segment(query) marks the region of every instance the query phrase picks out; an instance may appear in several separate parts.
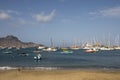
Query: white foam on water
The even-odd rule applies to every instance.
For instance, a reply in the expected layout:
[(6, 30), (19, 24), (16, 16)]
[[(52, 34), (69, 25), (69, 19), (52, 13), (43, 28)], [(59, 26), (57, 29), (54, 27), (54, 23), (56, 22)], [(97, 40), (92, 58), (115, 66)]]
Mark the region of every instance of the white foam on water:
[(8, 70), (17, 69), (19, 69), (15, 67), (3, 66), (4, 67), (0, 67), (0, 70)]

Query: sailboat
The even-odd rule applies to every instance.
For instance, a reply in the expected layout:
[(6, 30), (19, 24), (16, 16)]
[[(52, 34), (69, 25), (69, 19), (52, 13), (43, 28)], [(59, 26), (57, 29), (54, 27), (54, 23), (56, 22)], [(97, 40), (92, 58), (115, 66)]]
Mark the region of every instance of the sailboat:
[(71, 46), (70, 49), (75, 50), (79, 50), (80, 48), (78, 46), (74, 45), (75, 46)]
[(73, 46), (70, 46), (70, 49), (75, 50), (77, 50), (81, 48), (75, 44), (77, 44), (77, 43), (76, 39), (75, 42)]
[(51, 37), (51, 46), (47, 48), (43, 49), (43, 51), (57, 51), (57, 50), (53, 45), (53, 41)]
[(116, 46), (115, 45), (114, 49), (119, 50), (120, 50), (119, 39), (119, 35), (118, 35), (115, 40)]

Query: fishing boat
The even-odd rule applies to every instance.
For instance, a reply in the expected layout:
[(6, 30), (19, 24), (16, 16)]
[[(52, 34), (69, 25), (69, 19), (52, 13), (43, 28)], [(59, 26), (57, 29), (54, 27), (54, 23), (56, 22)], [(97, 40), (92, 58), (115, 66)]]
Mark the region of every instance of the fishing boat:
[(38, 56), (34, 56), (34, 60), (41, 60), (41, 56), (42, 58), (41, 54), (36, 55)]

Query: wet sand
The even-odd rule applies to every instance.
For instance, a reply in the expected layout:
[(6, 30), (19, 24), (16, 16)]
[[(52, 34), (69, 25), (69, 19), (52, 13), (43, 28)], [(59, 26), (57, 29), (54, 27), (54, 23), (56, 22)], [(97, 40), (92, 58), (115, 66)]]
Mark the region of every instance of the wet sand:
[(0, 80), (120, 80), (120, 70), (0, 70)]

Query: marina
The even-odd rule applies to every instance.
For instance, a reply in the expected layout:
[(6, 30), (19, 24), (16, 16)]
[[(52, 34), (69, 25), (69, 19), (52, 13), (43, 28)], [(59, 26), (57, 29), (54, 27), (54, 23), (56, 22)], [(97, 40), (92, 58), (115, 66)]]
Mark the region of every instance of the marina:
[(0, 80), (120, 80), (120, 0), (0, 0)]
[[(4, 66), (15, 67), (45, 67), (43, 68), (49, 67), (55, 69), (53, 68), (63, 69), (61, 68), (70, 69), (87, 69), (85, 68), (90, 69), (120, 69), (120, 62), (119, 64), (120, 58), (120, 50), (102, 50), (97, 51), (91, 54), (86, 54), (85, 50), (84, 49), (74, 50), (69, 50), (73, 52), (65, 51), (61, 51), (63, 50), (59, 49), (56, 51), (48, 52), (50, 51), (43, 51), (38, 53), (32, 52), (38, 48), (27, 48), (25, 49), (18, 49), (20, 50), (13, 49), (9, 50), (13, 53), (9, 54), (6, 54), (4, 53), (5, 49), (3, 51), (1, 48), (0, 53), (0, 67), (6, 67)], [(25, 52), (21, 54), (17, 54), (21, 52)]]

